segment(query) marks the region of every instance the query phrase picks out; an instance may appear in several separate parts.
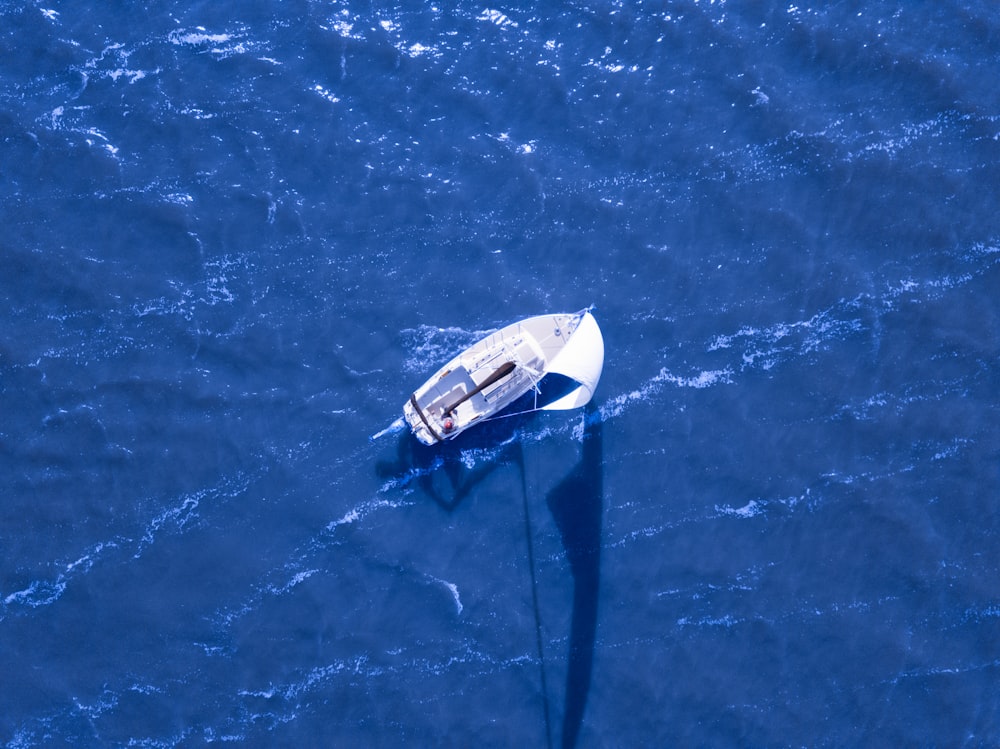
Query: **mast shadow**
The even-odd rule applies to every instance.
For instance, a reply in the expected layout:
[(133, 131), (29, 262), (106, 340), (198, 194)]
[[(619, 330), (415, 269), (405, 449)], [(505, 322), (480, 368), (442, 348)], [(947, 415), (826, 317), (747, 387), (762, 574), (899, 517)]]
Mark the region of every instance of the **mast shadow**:
[[(577, 463), (561, 481), (546, 494), (546, 503), (557, 527), (573, 579), (573, 599), (561, 736), (563, 749), (572, 749), (577, 746), (591, 684), (598, 612), (603, 504), (603, 425), (596, 407), (590, 403), (585, 410), (582, 446)], [(513, 465), (520, 470), (524, 498), (526, 531), (541, 674), (541, 688), (547, 737), (551, 746), (548, 691), (545, 682), (545, 655), (542, 642), (529, 509), (529, 492), (526, 482), (523, 446), (519, 434), (536, 414), (518, 415), (482, 425), (447, 442), (429, 447), (421, 444), (407, 431), (399, 436), (395, 461), (378, 461), (376, 471), (381, 478), (406, 483), (412, 482), (444, 509), (451, 512), (498, 468)], [(466, 460), (470, 451), (477, 456), (472, 465)]]
[(591, 682), (598, 612), (603, 501), (603, 426), (595, 407), (588, 404), (580, 460), (567, 476), (547, 494), (547, 503), (560, 533), (574, 583), (573, 603), (561, 743), (563, 749), (571, 749), (577, 745)]

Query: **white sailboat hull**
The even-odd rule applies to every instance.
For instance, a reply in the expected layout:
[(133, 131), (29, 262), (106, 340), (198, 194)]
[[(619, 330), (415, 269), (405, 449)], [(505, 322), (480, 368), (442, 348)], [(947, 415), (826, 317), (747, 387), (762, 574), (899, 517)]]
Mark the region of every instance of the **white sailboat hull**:
[(592, 397), (603, 368), (604, 344), (600, 328), (588, 309), (577, 313), (541, 315), (513, 323), (491, 334), (459, 354), (443, 366), (413, 393), (403, 408), (405, 421), (420, 442), (431, 445), (453, 438), (467, 429), (492, 417), (538, 385), (546, 374), (553, 373), (569, 377), (577, 387), (541, 408), (552, 410), (577, 408), (586, 404)]

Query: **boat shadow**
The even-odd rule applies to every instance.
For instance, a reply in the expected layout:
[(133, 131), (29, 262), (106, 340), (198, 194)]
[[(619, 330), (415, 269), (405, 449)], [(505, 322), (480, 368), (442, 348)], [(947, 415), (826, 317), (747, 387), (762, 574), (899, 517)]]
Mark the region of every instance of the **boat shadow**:
[(561, 746), (566, 749), (576, 746), (582, 724), (591, 682), (598, 613), (603, 504), (603, 425), (595, 407), (587, 406), (580, 459), (567, 476), (547, 494), (547, 504), (558, 528), (573, 578), (573, 600), (561, 739)]
[[(598, 613), (604, 488), (603, 463), (603, 425), (596, 407), (589, 403), (585, 411), (583, 437), (578, 460), (564, 477), (545, 494), (546, 504), (557, 527), (573, 580), (573, 594), (560, 746), (571, 749), (577, 745), (591, 684)], [(448, 442), (431, 447), (423, 446), (407, 432), (399, 437), (396, 461), (377, 464), (380, 477), (412, 480), (444, 510), (452, 511), (497, 468), (513, 465), (520, 471), (525, 503), (525, 518), (529, 558), (532, 554), (529, 484), (525, 479), (524, 447), (517, 433), (527, 426), (535, 414), (524, 414), (482, 425)], [(539, 642), (548, 744), (552, 746), (547, 692), (544, 673), (545, 655)], [(487, 457), (470, 467), (463, 459), (463, 451), (482, 451)], [(532, 583), (538, 623), (535, 568), (532, 558)]]
[[(395, 461), (380, 461), (376, 463), (376, 473), (383, 480), (413, 482), (428, 496), (445, 510), (452, 511), (498, 468), (513, 465), (524, 474), (523, 458), (517, 435), (537, 415), (529, 413), (516, 415), (486, 423), (459, 435), (454, 439), (432, 446), (424, 446), (406, 430), (398, 436)], [(470, 453), (482, 456), (471, 466), (466, 457)]]
[[(518, 433), (527, 431), (530, 425), (538, 416), (540, 407), (565, 395), (577, 385), (564, 375), (550, 373), (531, 391), (512, 403), (497, 416), (485, 421), (449, 440), (430, 446), (423, 445), (405, 428), (399, 433), (395, 461), (376, 462), (376, 472), (382, 480), (413, 481), (436, 502), (446, 510), (453, 510), (486, 478), (498, 467), (512, 465), (524, 476), (524, 463)], [(474, 466), (469, 466), (469, 454), (478, 456)]]

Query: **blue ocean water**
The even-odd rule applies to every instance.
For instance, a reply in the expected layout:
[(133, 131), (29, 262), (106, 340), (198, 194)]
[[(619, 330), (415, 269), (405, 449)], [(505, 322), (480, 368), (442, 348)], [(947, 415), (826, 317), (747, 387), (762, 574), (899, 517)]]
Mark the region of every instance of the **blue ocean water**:
[[(0, 674), (0, 741), (5, 747), (74, 746), (995, 746), (1000, 743), (1000, 406), (1000, 17), (993, 2), (741, 3), (722, 0), (417, 6), (309, 0), (245, 3), (158, 0), (107, 4), (0, 0), (0, 315)], [(492, 422), (440, 448), (423, 448), (406, 433), (368, 442), (436, 366), (492, 329), (528, 315), (576, 310), (593, 303), (608, 348), (603, 378), (589, 409)]]

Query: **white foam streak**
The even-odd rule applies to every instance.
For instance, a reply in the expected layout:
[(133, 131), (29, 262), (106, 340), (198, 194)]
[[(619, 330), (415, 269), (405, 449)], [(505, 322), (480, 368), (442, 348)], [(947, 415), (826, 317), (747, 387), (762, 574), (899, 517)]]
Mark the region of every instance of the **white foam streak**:
[(273, 586), (269, 586), (269, 591), (274, 595), (279, 596), (284, 594), (291, 590), (318, 572), (318, 569), (309, 569), (297, 573), (284, 585), (279, 587)]
[(751, 518), (762, 513), (764, 510), (763, 505), (755, 500), (752, 500), (745, 505), (739, 508), (734, 508), (727, 506), (720, 507), (716, 505), (716, 511), (723, 515), (729, 515), (744, 518)]
[(456, 354), (464, 350), (493, 331), (468, 331), (462, 328), (454, 327), (445, 328), (422, 325), (417, 328), (401, 331), (406, 340), (409, 355), (402, 365), (406, 371), (424, 373), (429, 369), (433, 369), (435, 364), (444, 364)]
[(677, 626), (682, 628), (690, 626), (705, 627), (721, 627), (730, 628), (746, 621), (741, 618), (737, 618), (730, 615), (725, 615), (721, 617), (709, 617), (693, 620), (687, 617), (681, 617), (676, 621)]
[(740, 342), (746, 347), (741, 356), (744, 369), (758, 366), (764, 369), (770, 369), (785, 355), (791, 354), (804, 355), (824, 349), (830, 340), (842, 339), (861, 330), (863, 326), (860, 319), (848, 315), (842, 316), (837, 313), (852, 312), (858, 310), (858, 300), (842, 300), (838, 304), (815, 314), (809, 319), (791, 323), (779, 322), (764, 328), (745, 326), (732, 334), (716, 336), (708, 345), (707, 350), (713, 352), (730, 348)]
[(141, 537), (137, 540), (119, 537), (99, 542), (90, 547), (72, 561), (58, 564), (59, 571), (52, 578), (35, 580), (26, 587), (2, 597), (1, 620), (9, 608), (15, 606), (41, 607), (55, 603), (74, 579), (90, 572), (98, 561), (110, 550), (134, 547), (133, 558), (137, 560), (162, 532), (173, 529), (177, 532), (184, 532), (198, 520), (198, 507), (203, 501), (235, 496), (245, 490), (249, 483), (247, 477), (241, 475), (219, 486), (182, 496), (180, 503), (164, 510), (148, 522)]
[(9, 594), (2, 599), (4, 612), (10, 606), (27, 606), (33, 608), (50, 605), (59, 599), (71, 581), (80, 575), (86, 574), (106, 550), (117, 548), (120, 544), (116, 541), (105, 541), (96, 544), (87, 550), (75, 560), (64, 565), (62, 570), (51, 579), (41, 579), (33, 581), (26, 588)]
[(772, 499), (754, 498), (739, 506), (726, 505), (715, 505), (711, 511), (695, 512), (685, 516), (675, 517), (664, 522), (632, 530), (616, 541), (607, 544), (607, 548), (618, 548), (638, 540), (653, 538), (685, 525), (712, 522), (727, 518), (736, 518), (742, 520), (750, 520), (767, 514), (773, 507), (793, 512), (802, 505), (811, 511), (823, 498), (813, 494), (811, 488), (806, 488), (802, 494)]
[(711, 370), (703, 370), (688, 376), (674, 374), (665, 367), (639, 388), (610, 399), (599, 408), (600, 416), (602, 421), (621, 415), (625, 410), (637, 403), (646, 401), (666, 384), (671, 384), (677, 387), (686, 388), (702, 389), (721, 384), (732, 384), (732, 370), (728, 368)]
[(428, 676), (439, 676), (447, 673), (455, 667), (479, 663), (482, 667), (481, 675), (487, 675), (503, 669), (518, 667), (533, 660), (526, 653), (503, 659), (492, 658), (489, 654), (471, 649), (467, 643), (463, 650), (453, 651), (438, 661), (431, 661), (425, 658), (402, 660), (397, 658), (401, 651), (395, 650), (384, 653), (391, 658), (385, 663), (372, 662), (381, 656), (361, 654), (353, 658), (335, 660), (324, 665), (315, 667), (303, 673), (300, 679), (277, 685), (273, 683), (262, 689), (240, 690), (239, 696), (256, 700), (297, 702), (305, 695), (321, 689), (328, 683), (339, 679), (351, 681), (361, 677), (368, 681), (384, 677), (391, 678), (400, 673), (410, 675), (418, 673)]
[(950, 666), (933, 666), (905, 671), (898, 674), (887, 682), (896, 685), (903, 680), (917, 678), (926, 678), (927, 676), (960, 675), (972, 672), (985, 671), (991, 671), (1000, 667), (1000, 658), (972, 663), (968, 663)]
[(464, 608), (464, 607), (461, 601), (457, 585), (431, 575), (426, 575), (427, 579), (443, 586), (451, 593), (456, 607), (456, 613), (460, 616)]
[[(308, 564), (318, 552), (330, 545), (332, 537), (343, 528), (354, 524), (381, 510), (412, 506), (410, 502), (386, 499), (377, 495), (356, 505), (334, 520), (330, 521), (320, 533), (314, 537), (278, 570), (268, 573), (267, 577), (276, 578), (279, 574), (286, 577), (290, 571), (293, 576), (280, 583), (260, 583), (238, 606), (217, 611), (212, 618), (219, 627), (224, 628), (254, 610), (266, 599), (285, 595), (321, 570)], [(405, 480), (390, 481), (379, 490), (380, 494), (412, 480), (411, 476)]]
[(477, 20), (490, 22), (502, 28), (517, 28), (518, 24), (512, 20), (506, 15), (500, 11), (495, 9), (484, 9), (477, 18)]
[(197, 31), (174, 31), (169, 34), (168, 38), (172, 44), (183, 46), (184, 45), (197, 46), (216, 45), (223, 44), (232, 40), (232, 35), (223, 33), (221, 34), (209, 34), (204, 27), (197, 27)]
[(198, 51), (200, 53), (208, 53), (220, 60), (237, 55), (248, 54), (261, 45), (246, 40), (247, 30), (241, 27), (234, 32), (224, 32), (214, 33), (210, 32), (204, 27), (199, 26), (192, 29), (179, 29), (171, 32), (167, 36), (168, 41), (173, 45)]
[(330, 522), (326, 527), (327, 532), (332, 532), (340, 526), (352, 524), (381, 509), (388, 508), (396, 508), (409, 505), (408, 503), (396, 502), (385, 499), (373, 499), (364, 502), (351, 509), (338, 519)]

